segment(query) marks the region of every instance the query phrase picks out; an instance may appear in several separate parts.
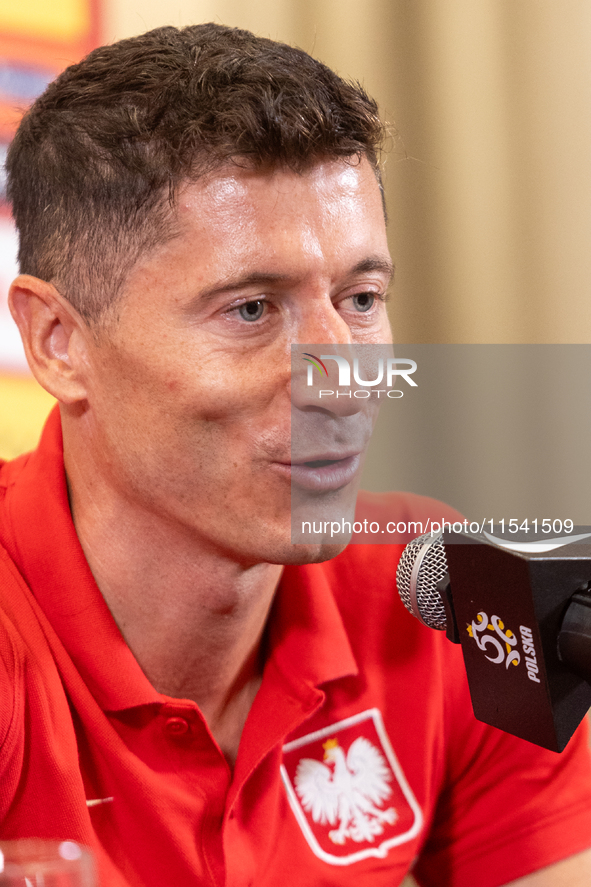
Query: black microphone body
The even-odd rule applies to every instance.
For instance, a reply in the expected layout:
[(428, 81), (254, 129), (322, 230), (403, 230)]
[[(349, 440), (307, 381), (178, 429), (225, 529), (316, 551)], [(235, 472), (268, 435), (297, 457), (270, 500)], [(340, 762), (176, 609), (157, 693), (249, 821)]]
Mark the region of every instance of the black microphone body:
[(591, 544), (571, 544), (549, 552), (518, 552), (482, 542), (461, 534), (446, 534), (444, 539), (448, 573), (437, 585), (446, 616), (445, 627), (449, 638), (461, 644), (475, 717), (481, 721), (555, 752), (562, 751), (591, 704), (591, 595), (587, 591), (591, 578)]

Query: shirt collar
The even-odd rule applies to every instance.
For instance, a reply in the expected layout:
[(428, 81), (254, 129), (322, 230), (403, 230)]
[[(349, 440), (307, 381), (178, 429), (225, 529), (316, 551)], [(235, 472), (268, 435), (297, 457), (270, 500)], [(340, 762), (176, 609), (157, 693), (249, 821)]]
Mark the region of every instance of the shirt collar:
[(38, 449), (31, 454), (7, 491), (6, 497), (11, 538), (6, 539), (8, 549), (20, 571), (93, 695), (104, 710), (117, 710), (164, 700), (151, 686), (121, 634), (97, 586), (81, 547), (71, 518), (64, 466), (60, 415), (57, 406), (49, 416)]
[[(57, 406), (49, 416), (38, 449), (20, 463), (20, 470), (8, 475), (6, 498), (8, 535), (5, 544), (23, 576), (99, 705), (106, 711), (116, 711), (170, 700), (152, 687), (122, 636), (95, 582), (75, 531), (70, 512), (64, 466), (60, 415)], [(286, 568), (271, 615), (269, 630), (269, 662), (301, 691), (358, 671), (347, 635), (322, 564)]]
[(359, 673), (351, 647), (331, 586), (325, 564), (313, 564), (296, 567), (290, 566), (285, 568), (280, 587), (277, 593), (270, 624), (270, 645), (274, 652), (277, 667), (294, 682), (316, 687), (327, 682)]

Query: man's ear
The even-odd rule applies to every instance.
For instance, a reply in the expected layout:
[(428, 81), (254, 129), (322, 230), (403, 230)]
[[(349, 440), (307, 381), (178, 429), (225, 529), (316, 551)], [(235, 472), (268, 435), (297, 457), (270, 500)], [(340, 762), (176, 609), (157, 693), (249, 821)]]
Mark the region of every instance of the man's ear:
[(87, 398), (84, 375), (86, 347), (90, 333), (86, 324), (71, 304), (65, 300), (53, 285), (30, 275), (19, 275), (12, 284), (9, 291), (8, 303), (12, 315), (19, 328), (28, 362), (32, 372), (42, 387), (64, 404), (73, 404)]

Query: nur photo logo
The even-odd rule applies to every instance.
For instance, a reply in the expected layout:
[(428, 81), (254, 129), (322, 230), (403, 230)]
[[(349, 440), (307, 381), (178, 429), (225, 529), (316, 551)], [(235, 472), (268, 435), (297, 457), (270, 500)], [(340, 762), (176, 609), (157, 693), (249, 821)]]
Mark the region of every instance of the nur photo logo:
[[(344, 392), (333, 389), (319, 389), (319, 398), (331, 396), (341, 396), (370, 397), (373, 390), (378, 397), (382, 394), (393, 398), (403, 397), (404, 391), (394, 388), (395, 380), (400, 378), (411, 387), (418, 387), (417, 382), (411, 377), (417, 371), (417, 363), (411, 359), (388, 357), (380, 357), (370, 369), (367, 365), (368, 361), (364, 361), (362, 370), (359, 357), (354, 357), (352, 361), (342, 355), (332, 354), (322, 354), (318, 356), (305, 351), (301, 358), (308, 363), (307, 372), (307, 387), (314, 387), (314, 369), (319, 373), (321, 382), (329, 376), (329, 370), (324, 361), (334, 361), (337, 367), (332, 370), (337, 370), (336, 385), (339, 389), (352, 387), (351, 377), (353, 377), (353, 385), (360, 386), (353, 391)], [(371, 371), (375, 378), (362, 378)], [(385, 384), (385, 389), (376, 387)]]

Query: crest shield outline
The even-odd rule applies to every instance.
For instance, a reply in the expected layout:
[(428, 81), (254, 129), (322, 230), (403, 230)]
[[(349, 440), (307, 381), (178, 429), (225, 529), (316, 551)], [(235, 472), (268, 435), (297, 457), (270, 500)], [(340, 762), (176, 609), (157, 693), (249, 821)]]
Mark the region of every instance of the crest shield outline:
[[(418, 835), (423, 825), (423, 814), (395, 754), (384, 726), (380, 709), (372, 708), (287, 743), (283, 746), (284, 761), (281, 767), (281, 775), (291, 809), (313, 853), (320, 859), (329, 864), (338, 866), (349, 865), (370, 857), (385, 858), (391, 848), (410, 841)], [(374, 845), (372, 836), (365, 840), (356, 837), (351, 840), (341, 840), (342, 829), (333, 831), (330, 838), (325, 816), (316, 809), (310, 812), (309, 805), (302, 801), (303, 791), (296, 786), (302, 765), (314, 766), (322, 770), (318, 755), (322, 748), (329, 749), (338, 745), (339, 734), (349, 738), (347, 752), (359, 738), (365, 747), (374, 745), (372, 753), (375, 760), (382, 758), (382, 774), (391, 786), (388, 795), (392, 794), (402, 815), (397, 814), (395, 820), (388, 818), (391, 808), (383, 811), (384, 826), (376, 830), (376, 835), (383, 832), (383, 839)], [(335, 852), (340, 848), (335, 844), (334, 851), (326, 845), (337, 840), (345, 852)], [(306, 747), (310, 747), (311, 755), (317, 755), (315, 759), (306, 757)], [(385, 795), (382, 788), (383, 804), (379, 803), (380, 808), (386, 804)], [(388, 768), (388, 776), (383, 768)]]

